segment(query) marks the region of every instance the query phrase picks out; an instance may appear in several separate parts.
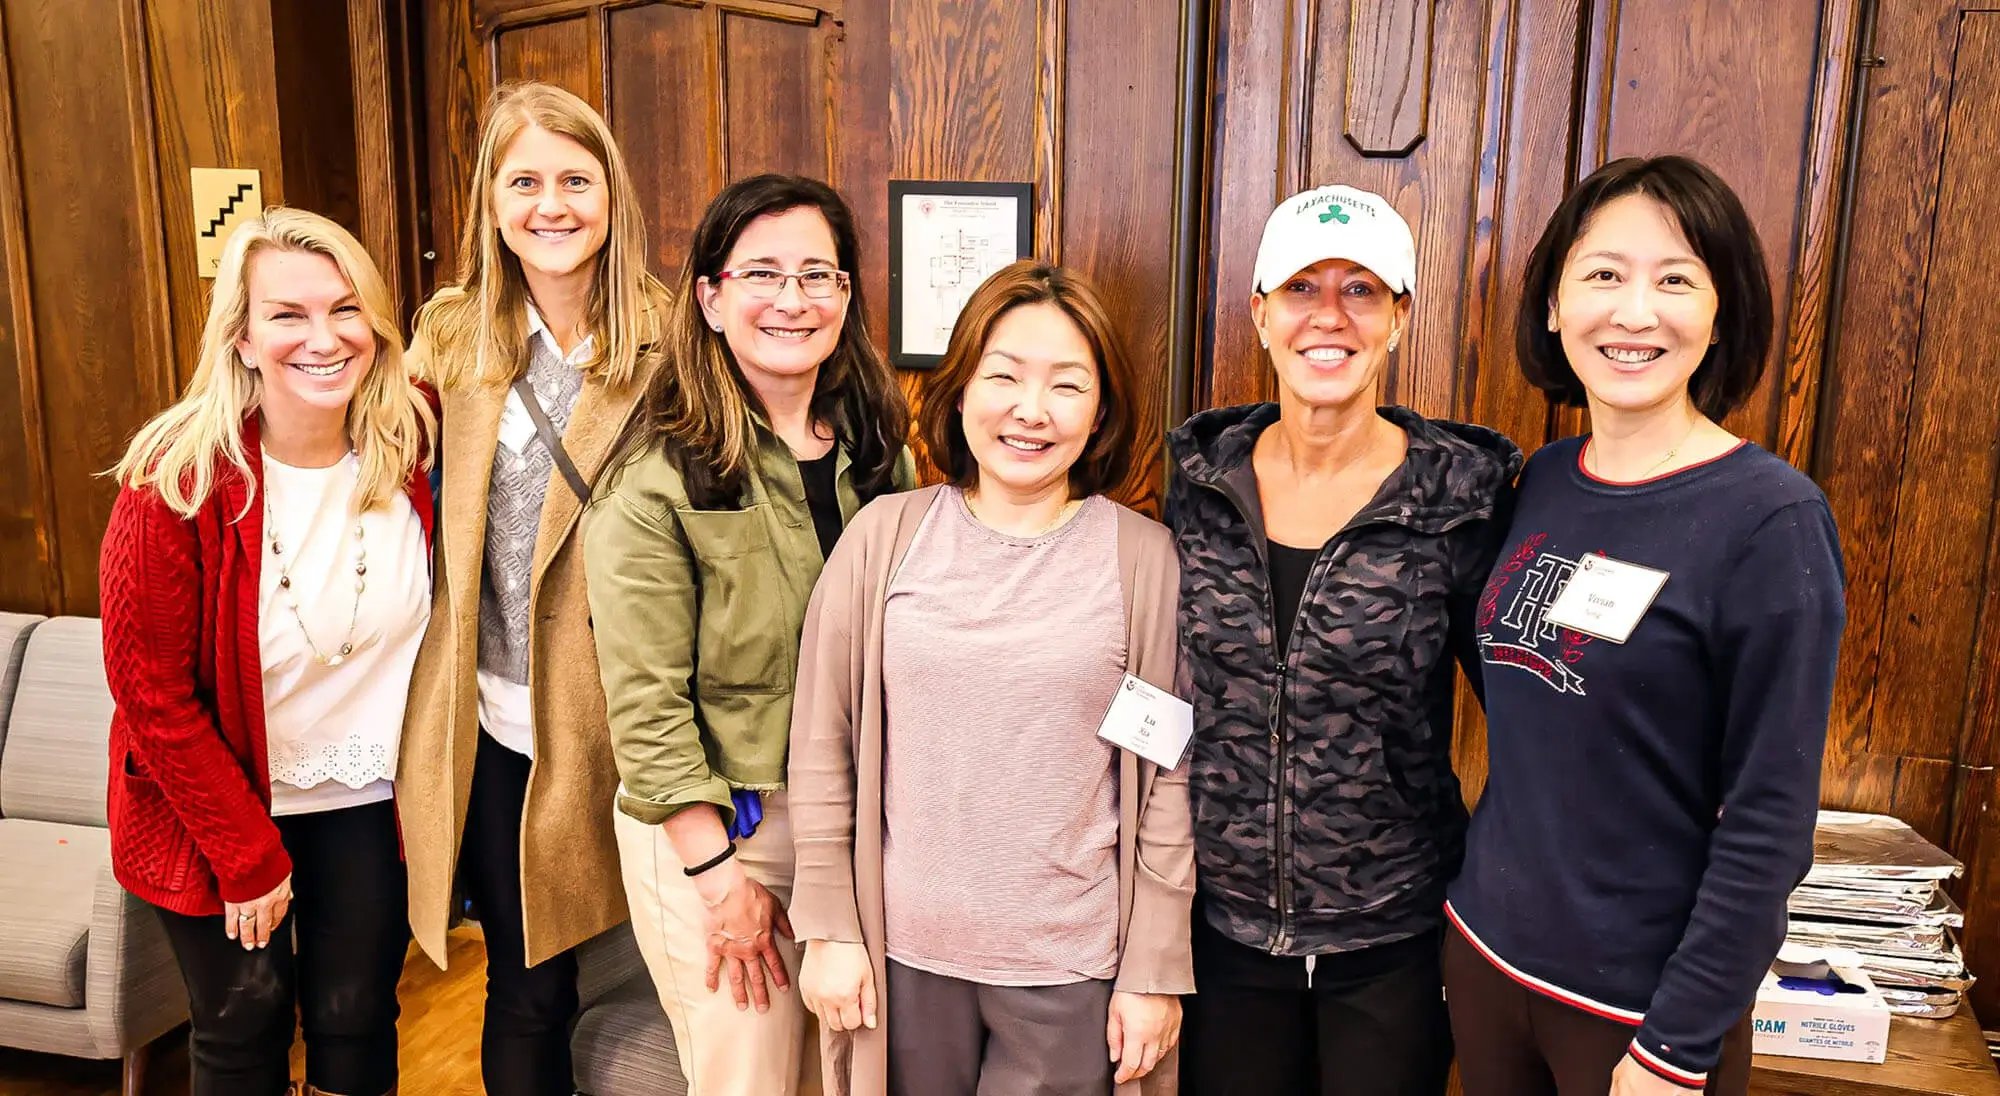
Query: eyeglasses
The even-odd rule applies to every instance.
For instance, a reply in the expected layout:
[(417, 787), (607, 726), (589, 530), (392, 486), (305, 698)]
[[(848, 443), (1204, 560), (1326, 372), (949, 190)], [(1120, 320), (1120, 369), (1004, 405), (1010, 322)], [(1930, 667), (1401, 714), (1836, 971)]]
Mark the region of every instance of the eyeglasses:
[(847, 272), (829, 268), (818, 268), (792, 273), (770, 268), (753, 267), (720, 271), (716, 280), (736, 280), (751, 296), (762, 299), (774, 299), (782, 293), (787, 282), (796, 279), (803, 296), (813, 299), (827, 299), (848, 288), (849, 276)]

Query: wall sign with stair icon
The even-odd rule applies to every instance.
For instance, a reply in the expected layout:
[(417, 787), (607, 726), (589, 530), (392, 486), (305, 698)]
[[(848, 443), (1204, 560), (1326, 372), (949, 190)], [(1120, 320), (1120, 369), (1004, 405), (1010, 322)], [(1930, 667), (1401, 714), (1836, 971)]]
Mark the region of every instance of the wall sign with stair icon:
[(213, 168), (192, 168), (190, 172), (196, 248), (197, 269), (200, 277), (213, 278), (217, 276), (220, 257), (227, 239), (240, 222), (263, 212), (260, 171), (253, 169)]

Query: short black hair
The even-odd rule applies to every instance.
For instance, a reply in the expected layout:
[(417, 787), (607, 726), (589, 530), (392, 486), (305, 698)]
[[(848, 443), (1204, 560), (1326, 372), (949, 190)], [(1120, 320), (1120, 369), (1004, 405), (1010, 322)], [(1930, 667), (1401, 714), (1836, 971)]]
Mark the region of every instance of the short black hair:
[(1559, 333), (1548, 331), (1546, 322), (1562, 267), (1598, 208), (1629, 194), (1642, 194), (1661, 203), (1715, 280), (1718, 302), (1714, 343), (1689, 380), (1690, 399), (1703, 414), (1718, 420), (1740, 405), (1754, 391), (1765, 369), (1774, 327), (1773, 294), (1761, 242), (1737, 194), (1708, 167), (1689, 157), (1671, 155), (1650, 158), (1628, 157), (1609, 162), (1576, 185), (1557, 207), (1527, 260), (1516, 321), (1516, 353), (1524, 377), (1554, 402), (1577, 407), (1586, 406), (1586, 391), (1566, 357)]

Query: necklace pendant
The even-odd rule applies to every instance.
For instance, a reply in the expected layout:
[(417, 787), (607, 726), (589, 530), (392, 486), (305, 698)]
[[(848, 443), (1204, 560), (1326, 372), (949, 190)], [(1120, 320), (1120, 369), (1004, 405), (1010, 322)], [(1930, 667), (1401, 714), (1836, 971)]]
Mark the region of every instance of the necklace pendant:
[(336, 667), (342, 664), (345, 658), (344, 654), (335, 654), (326, 659), (326, 664), (330, 667)]
[(289, 589), (291, 583), (288, 575), (281, 574), (279, 585), (281, 589)]

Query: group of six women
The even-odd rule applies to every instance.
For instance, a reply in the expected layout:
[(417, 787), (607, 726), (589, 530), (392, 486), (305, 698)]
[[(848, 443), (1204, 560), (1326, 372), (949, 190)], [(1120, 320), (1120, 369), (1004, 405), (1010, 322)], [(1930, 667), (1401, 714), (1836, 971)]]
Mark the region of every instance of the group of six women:
[[(230, 238), (188, 393), (134, 438), (102, 554), (106, 664), (114, 699), (110, 811), (117, 878), (157, 910), (190, 992), (195, 1093), (282, 1094), (295, 1018), (304, 1032), (307, 1092), (374, 1096), (397, 1088), (396, 985), (409, 936), (440, 966), (460, 895), (482, 925), (487, 958), (481, 1074), (493, 1094), (570, 1093), (578, 945), (630, 919), (693, 1094), (1440, 1093), (1455, 1049), (1468, 1093), (1744, 1091), (1748, 1003), (1784, 929), (1784, 896), (1806, 867), (1842, 604), (1841, 556), (1824, 499), (1807, 478), (1719, 424), (1757, 385), (1772, 333), (1771, 295), (1758, 242), (1737, 198), (1703, 166), (1675, 157), (1609, 163), (1563, 200), (1528, 263), (1517, 324), (1521, 370), (1555, 402), (1589, 408), (1592, 432), (1522, 456), (1497, 432), (1377, 406), (1391, 354), (1411, 335), (1416, 253), (1409, 225), (1379, 196), (1338, 186), (1303, 192), (1270, 215), (1248, 306), (1275, 375), (1276, 403), (1204, 411), (1173, 431), (1164, 527), (1116, 503), (1152, 406), (1113, 321), (1084, 276), (1026, 260), (994, 274), (968, 301), (914, 418), (866, 327), (854, 217), (824, 183), (770, 174), (734, 182), (709, 204), (672, 288), (651, 277), (633, 182), (601, 117), (569, 93), (535, 83), (504, 88), (488, 107), (455, 284), (422, 308), (407, 355), (384, 283), (350, 235), (312, 213), (269, 209)], [(1115, 695), (1142, 682), (1191, 704), (1192, 739), (1179, 763), (1149, 761), (1099, 733)], [(1469, 826), (1450, 758), (1458, 671), (1486, 703), (1491, 776)], [(911, 428), (944, 482), (917, 488)]]

